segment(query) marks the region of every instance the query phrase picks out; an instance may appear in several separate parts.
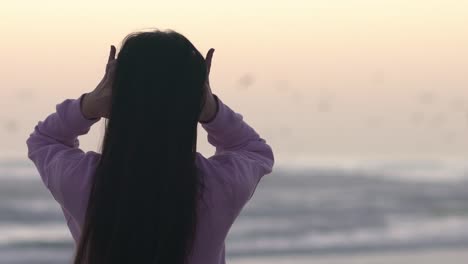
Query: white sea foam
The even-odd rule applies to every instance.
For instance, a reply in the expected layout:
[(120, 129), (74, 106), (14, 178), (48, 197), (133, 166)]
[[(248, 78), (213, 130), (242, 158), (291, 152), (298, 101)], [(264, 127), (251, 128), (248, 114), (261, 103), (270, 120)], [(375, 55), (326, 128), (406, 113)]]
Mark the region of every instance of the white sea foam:
[(51, 242), (70, 241), (71, 237), (70, 233), (68, 229), (65, 224), (51, 223), (40, 223), (32, 225), (25, 224), (5, 223), (5, 222), (0, 224), (0, 245), (6, 245), (16, 243), (28, 242), (32, 241)]
[(51, 199), (38, 199), (34, 200), (18, 200), (12, 201), (5, 205), (4, 204), (4, 209), (13, 209), (30, 213), (52, 213), (57, 212), (57, 211), (60, 207), (58, 203), (52, 202), (51, 203)]
[(435, 182), (454, 181), (468, 179), (468, 159), (455, 158), (451, 159), (400, 159), (390, 160), (368, 159), (329, 159), (307, 158), (298, 158), (297, 160), (279, 161), (277, 163), (275, 171), (287, 171), (291, 172), (296, 171), (331, 172), (341, 173), (344, 175), (362, 175), (370, 177), (378, 177), (402, 180)]

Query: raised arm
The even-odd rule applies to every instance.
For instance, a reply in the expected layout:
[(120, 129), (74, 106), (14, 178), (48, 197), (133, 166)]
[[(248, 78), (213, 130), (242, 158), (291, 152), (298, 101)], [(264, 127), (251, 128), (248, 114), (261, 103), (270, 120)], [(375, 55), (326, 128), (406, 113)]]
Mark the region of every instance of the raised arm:
[(86, 196), (88, 190), (89, 178), (91, 176), (99, 158), (99, 154), (91, 151), (86, 153), (79, 148), (79, 143), (78, 136), (86, 134), (89, 130), (92, 124), (96, 123), (100, 118), (92, 119), (86, 119), (82, 114), (80, 110), (80, 103), (83, 95), (76, 99), (68, 99), (64, 101), (56, 106), (56, 112), (51, 114), (43, 121), (39, 121), (30, 135), (26, 142), (28, 149), (28, 156), (34, 163), (45, 185), (67, 213), (69, 213), (76, 217), (82, 215), (83, 208), (81, 199)]
[(92, 92), (83, 94), (79, 98), (66, 100), (56, 106), (56, 112), (49, 115), (45, 120), (38, 123), (27, 140), (28, 156), (35, 164), (43, 181), (54, 197), (61, 204), (68, 221), (71, 214), (76, 220), (81, 221), (86, 207), (91, 178), (101, 155), (93, 151), (85, 152), (79, 148), (78, 136), (86, 134), (92, 125), (97, 122), (103, 117), (108, 117), (109, 111), (111, 87), (114, 79), (116, 62), (115, 57), (116, 51), (115, 47), (111, 46), (104, 76), (102, 80)]
[(201, 162), (210, 163), (208, 167), (215, 168), (215, 173), (219, 174), (223, 182), (228, 184), (226, 190), (232, 194), (233, 202), (234, 214), (238, 214), (245, 204), (252, 196), (260, 179), (266, 174), (271, 173), (274, 162), (274, 156), (271, 147), (261, 138), (257, 132), (244, 121), (242, 115), (235, 112), (221, 101), (217, 96), (212, 93), (209, 80), (209, 77), (214, 49), (210, 49), (205, 59), (207, 67), (207, 75), (205, 89), (205, 103), (200, 118), (200, 122), (208, 134), (208, 140), (216, 149), (215, 154), (208, 159), (202, 158)]
[(208, 132), (208, 142), (216, 148), (215, 154), (207, 159), (226, 177), (227, 182), (231, 184), (234, 200), (234, 207), (238, 212), (252, 196), (260, 179), (265, 175), (271, 172), (274, 164), (274, 157), (272, 149), (258, 133), (243, 120), (243, 116), (235, 112), (221, 101), (215, 94), (214, 97), (218, 105), (218, 111), (214, 119), (209, 122), (202, 123), (202, 127)]

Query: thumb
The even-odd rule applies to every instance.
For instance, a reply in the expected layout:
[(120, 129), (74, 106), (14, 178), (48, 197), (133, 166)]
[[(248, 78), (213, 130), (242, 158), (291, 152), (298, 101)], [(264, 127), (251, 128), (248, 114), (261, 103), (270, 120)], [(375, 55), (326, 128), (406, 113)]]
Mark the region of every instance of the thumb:
[(211, 48), (208, 52), (205, 60), (207, 68), (207, 75), (209, 75), (211, 67), (212, 60), (213, 54), (215, 50), (216, 49)]
[(116, 50), (115, 46), (113, 45), (111, 45), (110, 51), (108, 59), (108, 63), (114, 60), (115, 60)]

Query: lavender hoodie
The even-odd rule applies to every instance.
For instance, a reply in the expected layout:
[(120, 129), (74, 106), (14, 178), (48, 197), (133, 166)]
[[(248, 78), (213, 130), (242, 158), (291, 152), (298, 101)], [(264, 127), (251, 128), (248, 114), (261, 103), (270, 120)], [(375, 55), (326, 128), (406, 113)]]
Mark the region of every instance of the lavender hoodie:
[[(231, 109), (218, 98), (218, 112), (214, 119), (207, 123), (202, 123), (202, 127), (208, 132), (208, 142), (216, 148), (215, 154), (207, 159), (197, 151), (196, 156), (196, 164), (204, 180), (206, 187), (202, 196), (205, 203), (199, 203), (198, 210), (198, 223), (193, 252), (188, 263), (195, 264), (220, 264), (225, 263), (225, 239), (231, 226), (243, 207), (252, 196), (260, 179), (272, 171), (274, 159), (271, 147), (244, 121), (242, 116)], [(75, 243), (79, 241), (81, 230), (84, 220), (93, 173), (100, 159), (100, 154), (93, 151), (85, 152), (79, 148), (78, 136), (86, 134), (94, 123), (98, 122), (101, 118), (91, 119), (86, 119), (82, 114), (80, 107), (82, 95), (76, 99), (68, 99), (56, 105), (56, 112), (51, 114), (43, 121), (38, 122), (30, 136), (27, 140), (28, 156), (34, 163), (45, 185), (60, 205)]]

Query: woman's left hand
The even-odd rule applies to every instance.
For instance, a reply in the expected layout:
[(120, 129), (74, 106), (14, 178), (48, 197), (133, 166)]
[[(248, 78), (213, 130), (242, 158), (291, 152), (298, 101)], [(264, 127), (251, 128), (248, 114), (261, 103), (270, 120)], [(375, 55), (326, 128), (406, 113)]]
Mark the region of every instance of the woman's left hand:
[(116, 51), (115, 46), (111, 45), (110, 52), (106, 68), (104, 77), (94, 90), (90, 93), (86, 93), (82, 99), (81, 104), (81, 110), (84, 117), (88, 119), (94, 119), (103, 117), (105, 118), (109, 118), (110, 110), (111, 96), (112, 86), (114, 79), (117, 60), (115, 59)]

